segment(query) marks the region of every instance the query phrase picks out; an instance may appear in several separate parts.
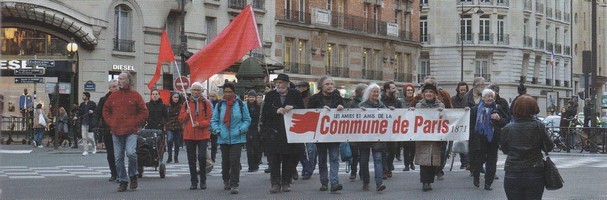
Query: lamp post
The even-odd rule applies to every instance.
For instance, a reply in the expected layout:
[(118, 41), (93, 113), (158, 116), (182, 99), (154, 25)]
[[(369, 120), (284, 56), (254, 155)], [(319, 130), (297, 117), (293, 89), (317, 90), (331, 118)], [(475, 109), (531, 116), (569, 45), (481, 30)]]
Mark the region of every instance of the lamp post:
[(72, 107), (76, 98), (77, 98), (75, 86), (77, 70), (78, 70), (77, 65), (77, 57), (75, 58), (76, 55), (78, 50), (78, 46), (72, 38), (72, 42), (68, 43), (66, 47), (67, 49), (68, 54), (69, 62), (71, 66), (71, 70), (72, 74), (71, 79), (71, 84), (70, 88), (69, 101), (70, 102), (69, 109), (72, 110)]
[(466, 27), (462, 27), (463, 16), (466, 14), (467, 14), (472, 10), (476, 8), (478, 8), (476, 12), (474, 13), (478, 14), (482, 14), (484, 13), (480, 8), (480, 6), (476, 6), (471, 8), (467, 10), (464, 10), (464, 5), (463, 0), (461, 4), (460, 24), (460, 36), (459, 38), (461, 46), (460, 57), (461, 64), (460, 67), (460, 81), (463, 81), (464, 67), (464, 38), (463, 29)]

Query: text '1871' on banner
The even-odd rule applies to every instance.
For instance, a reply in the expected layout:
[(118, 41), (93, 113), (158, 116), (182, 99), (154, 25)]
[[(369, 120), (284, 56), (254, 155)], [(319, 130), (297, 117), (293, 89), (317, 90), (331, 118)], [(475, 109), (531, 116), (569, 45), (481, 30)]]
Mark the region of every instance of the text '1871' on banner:
[(444, 109), (440, 111), (436, 109), (417, 109), (413, 110), (403, 109), (365, 109), (345, 109), (341, 111), (320, 109), (295, 109), (286, 114), (284, 118), (287, 137), (289, 143), (357, 142), (396, 141), (437, 141), (468, 140), (469, 132), (470, 111), (462, 109)]

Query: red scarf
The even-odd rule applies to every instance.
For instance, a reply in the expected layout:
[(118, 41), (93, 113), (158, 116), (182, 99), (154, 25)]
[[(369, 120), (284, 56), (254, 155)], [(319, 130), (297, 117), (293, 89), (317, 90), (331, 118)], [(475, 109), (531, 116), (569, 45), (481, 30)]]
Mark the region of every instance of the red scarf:
[(226, 102), (226, 109), (223, 121), (227, 128), (229, 129), (230, 127), (231, 112), (232, 108), (233, 105), (235, 100), (235, 96), (230, 96), (232, 97), (224, 97), (224, 98)]

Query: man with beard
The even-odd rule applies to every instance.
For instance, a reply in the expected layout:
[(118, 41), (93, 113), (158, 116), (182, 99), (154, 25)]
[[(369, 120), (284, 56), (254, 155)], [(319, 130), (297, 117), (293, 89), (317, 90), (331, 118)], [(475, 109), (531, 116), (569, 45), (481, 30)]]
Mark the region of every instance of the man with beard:
[[(392, 177), (392, 171), (394, 170), (394, 166), (393, 161), (396, 155), (399, 151), (399, 142), (387, 142), (386, 144), (387, 148), (387, 152), (382, 154), (383, 165), (383, 169), (384, 167), (382, 178), (385, 179)], [(398, 89), (393, 81), (389, 81), (384, 83), (383, 88), (384, 93), (381, 96), (381, 100), (385, 106), (392, 109), (397, 108), (402, 108), (402, 104), (396, 95)]]
[[(329, 182), (327, 164), (327, 153), (329, 154), (330, 168), (330, 174), (331, 192), (335, 192), (342, 189), (343, 187), (339, 182), (338, 178), (339, 162), (339, 143), (335, 142), (336, 143), (320, 143), (316, 144), (318, 155), (318, 162), (321, 186), (320, 191), (325, 191), (329, 189), (328, 184)], [(334, 92), (335, 90), (333, 79), (328, 76), (323, 76), (318, 81), (318, 88), (320, 91), (310, 97), (307, 108), (323, 108), (329, 110), (334, 107), (339, 111), (343, 110), (344, 100), (339, 94)]]
[[(467, 83), (462, 81), (463, 82), (459, 82), (455, 90), (457, 94), (451, 97), (452, 103), (454, 108), (463, 108), (467, 107), (467, 104), (465, 96), (469, 89)], [(461, 164), (460, 169), (466, 169), (469, 164), (468, 154), (466, 153), (459, 153), (460, 159)]]
[(482, 98), (481, 96), (482, 91), (484, 90), (486, 86), (485, 79), (482, 77), (476, 77), (473, 82), (473, 86), (472, 90), (468, 91), (465, 96), (466, 102), (467, 102), (467, 106), (471, 108), (479, 104)]

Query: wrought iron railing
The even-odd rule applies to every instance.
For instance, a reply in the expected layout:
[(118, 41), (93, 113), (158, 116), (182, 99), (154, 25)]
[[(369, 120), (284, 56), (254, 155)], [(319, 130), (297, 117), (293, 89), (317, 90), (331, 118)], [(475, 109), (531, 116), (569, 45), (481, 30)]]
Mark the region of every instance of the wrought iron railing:
[(285, 62), (284, 71), (285, 73), (302, 74), (307, 75), (311, 75), (310, 64), (295, 63), (291, 63), (287, 62), (286, 64)]
[(546, 78), (545, 82), (546, 80), (545, 84), (548, 86), (551, 86), (552, 84), (552, 79)]
[(498, 32), (497, 37), (497, 44), (509, 45), (509, 34), (499, 34)]
[(394, 80), (398, 81), (399, 82), (412, 82), (413, 74), (407, 73), (395, 73), (394, 76), (395, 74)]
[(555, 10), (555, 16), (557, 20), (561, 20), (562, 18), (562, 11), (558, 10)]
[(571, 47), (569, 46), (565, 46), (564, 50), (564, 54), (567, 55), (571, 55)]
[(535, 45), (536, 49), (538, 49), (543, 50), (544, 48), (544, 40), (542, 39), (536, 39), (536, 47)]
[(562, 54), (562, 46), (560, 44), (556, 44), (555, 46), (556, 48), (555, 49), (555, 53), (558, 54)]
[(493, 44), (493, 33), (488, 33), (486, 34), (478, 34), (479, 39), (479, 43), (482, 44)]
[(113, 41), (113, 50), (117, 51), (128, 52), (134, 52), (134, 45), (135, 41), (133, 40), (127, 40), (114, 38)]
[(567, 12), (565, 12), (564, 15), (564, 21), (566, 22), (570, 22), (571, 20), (571, 15)]
[(491, 82), (491, 74), (480, 74), (476, 73), (475, 72), (474, 77), (482, 77), (484, 78), (486, 82)]
[(533, 47), (533, 38), (529, 36), (524, 36), (523, 40), (524, 44), (524, 47)]
[(383, 71), (371, 70), (365, 70), (365, 73), (363, 78), (371, 80), (383, 80)]
[(554, 48), (554, 47), (553, 43), (549, 42), (547, 42), (546, 49), (548, 52), (552, 52)]
[(308, 12), (303, 12), (296, 10), (285, 10), (285, 12), (281, 15), (277, 14), (276, 19), (280, 21), (285, 21), (298, 23), (305, 24), (311, 24), (311, 14)]
[(420, 42), (423, 44), (430, 44), (431, 40), (429, 39), (431, 39), (430, 35), (431, 36), (430, 34), (420, 34)]
[(497, 0), (497, 6), (507, 6), (505, 7), (509, 6), (509, 1), (507, 0)]
[(463, 40), (463, 43), (474, 43), (474, 35), (472, 34), (458, 34), (460, 33), (456, 34), (457, 41), (458, 45), (459, 43), (460, 45)]

